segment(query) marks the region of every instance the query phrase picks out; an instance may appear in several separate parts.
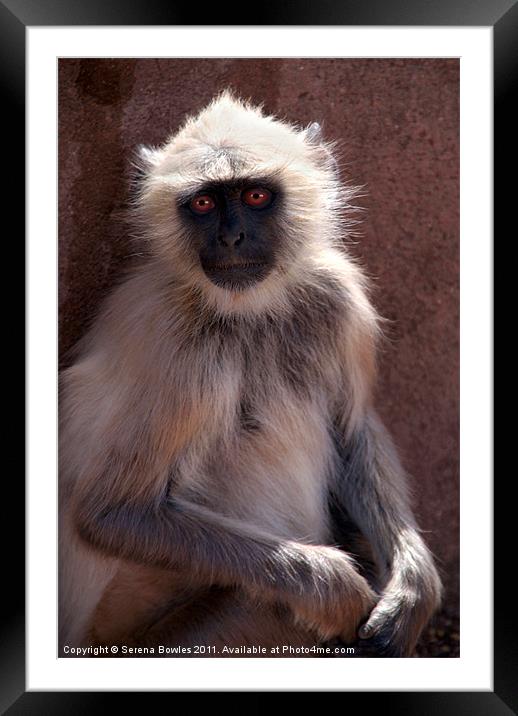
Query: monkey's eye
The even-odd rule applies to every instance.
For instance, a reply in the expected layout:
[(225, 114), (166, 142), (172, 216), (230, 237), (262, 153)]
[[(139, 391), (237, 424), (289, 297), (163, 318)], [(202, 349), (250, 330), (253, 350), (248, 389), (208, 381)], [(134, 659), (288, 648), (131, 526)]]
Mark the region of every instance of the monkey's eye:
[(215, 207), (215, 202), (213, 198), (209, 195), (205, 194), (201, 194), (194, 197), (190, 202), (189, 206), (192, 211), (197, 214), (205, 214), (211, 212)]
[(272, 193), (267, 189), (260, 187), (255, 187), (245, 190), (242, 194), (242, 199), (244, 203), (253, 208), (263, 208), (269, 205), (272, 200)]

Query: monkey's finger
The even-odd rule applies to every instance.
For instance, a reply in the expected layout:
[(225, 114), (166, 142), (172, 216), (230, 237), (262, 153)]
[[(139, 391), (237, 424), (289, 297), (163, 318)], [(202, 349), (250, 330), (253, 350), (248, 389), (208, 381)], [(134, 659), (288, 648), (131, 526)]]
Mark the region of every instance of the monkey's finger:
[(367, 623), (360, 627), (359, 632), (358, 630), (358, 635), (360, 639), (367, 639), (371, 637), (375, 632), (373, 625)]
[(362, 625), (358, 631), (358, 635), (360, 639), (366, 639), (370, 638), (376, 634), (386, 619), (386, 615), (380, 610), (375, 609), (365, 624)]

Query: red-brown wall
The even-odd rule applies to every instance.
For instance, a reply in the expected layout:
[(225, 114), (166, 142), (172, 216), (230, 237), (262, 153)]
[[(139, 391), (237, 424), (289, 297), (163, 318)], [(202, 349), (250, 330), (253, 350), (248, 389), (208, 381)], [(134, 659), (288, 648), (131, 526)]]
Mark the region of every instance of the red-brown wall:
[(377, 405), (395, 439), (412, 480), (419, 522), (438, 560), (447, 587), (446, 604), (456, 610), (458, 596), (459, 340), (459, 65), (457, 60), (399, 59), (123, 60), (61, 60), (59, 66), (59, 192), (60, 346), (62, 354), (83, 334), (101, 300), (134, 251), (119, 216), (127, 198), (129, 161), (137, 144), (160, 144), (188, 114), (197, 112), (220, 90), (229, 86), (245, 97), (264, 104), (266, 111), (299, 123), (322, 122), (326, 138), (342, 140), (346, 174), (367, 193), (360, 201), (365, 210), (359, 239), (353, 250), (374, 280), (373, 301), (388, 321), (389, 339), (382, 356)]

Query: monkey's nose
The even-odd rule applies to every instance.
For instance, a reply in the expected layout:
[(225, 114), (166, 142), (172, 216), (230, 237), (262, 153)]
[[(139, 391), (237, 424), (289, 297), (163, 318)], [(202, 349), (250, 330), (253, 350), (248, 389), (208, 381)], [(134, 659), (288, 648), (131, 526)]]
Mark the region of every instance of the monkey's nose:
[(219, 240), (222, 245), (229, 247), (238, 246), (244, 241), (245, 237), (245, 232), (233, 233), (226, 233), (219, 236)]

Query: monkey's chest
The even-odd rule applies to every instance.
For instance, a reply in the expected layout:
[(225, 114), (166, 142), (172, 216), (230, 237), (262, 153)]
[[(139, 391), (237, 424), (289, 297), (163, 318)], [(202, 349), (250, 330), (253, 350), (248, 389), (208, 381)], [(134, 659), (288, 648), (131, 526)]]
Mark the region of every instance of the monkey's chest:
[(283, 537), (321, 543), (329, 540), (329, 518), (327, 502), (327, 487), (334, 460), (334, 447), (328, 431), (328, 422), (324, 412), (316, 406), (292, 399), (280, 389), (275, 407), (243, 395), (235, 407), (234, 425), (208, 441), (204, 455), (191, 456), (189, 466), (190, 478), (183, 481), (183, 488), (179, 486), (186, 498), (200, 503), (219, 513), (236, 518)]

